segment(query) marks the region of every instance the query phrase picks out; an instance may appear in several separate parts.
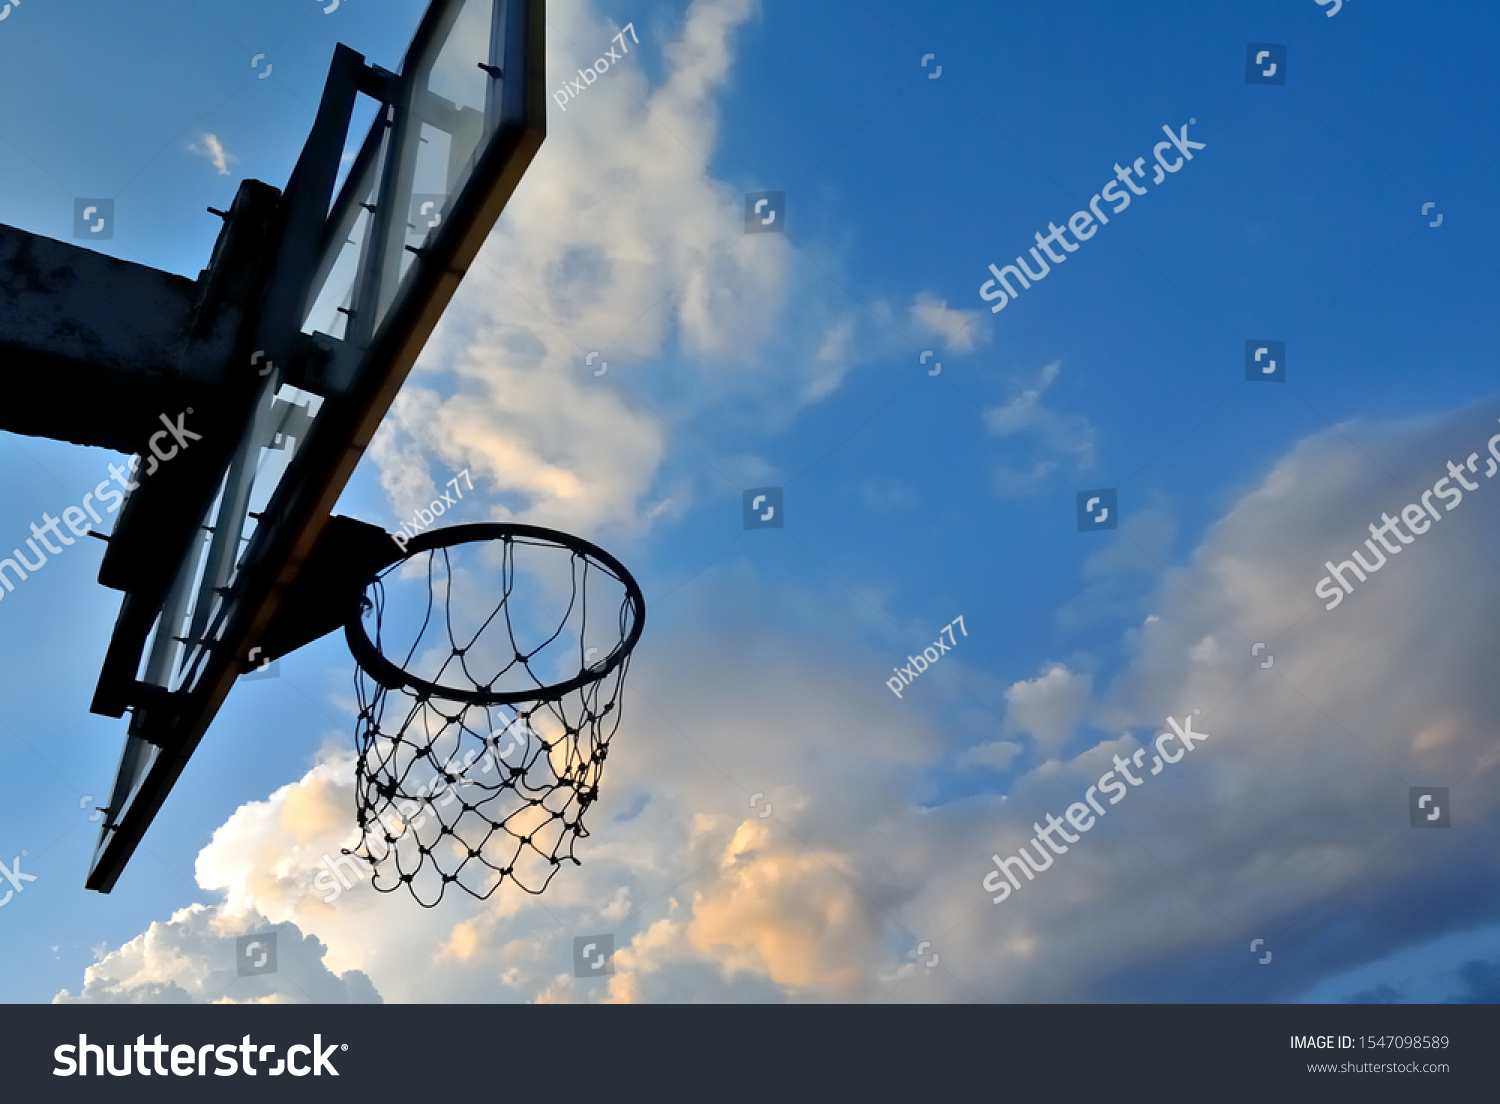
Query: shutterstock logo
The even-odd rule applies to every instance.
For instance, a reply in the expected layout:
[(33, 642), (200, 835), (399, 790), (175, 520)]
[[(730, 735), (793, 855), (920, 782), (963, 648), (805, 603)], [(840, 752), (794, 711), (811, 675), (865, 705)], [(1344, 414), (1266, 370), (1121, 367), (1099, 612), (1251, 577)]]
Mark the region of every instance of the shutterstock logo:
[(1286, 80), (1287, 46), (1282, 44), (1264, 43), (1252, 43), (1247, 45), (1246, 83), (1284, 85)]
[(1449, 790), (1445, 787), (1409, 787), (1409, 809), (1411, 826), (1415, 828), (1446, 828), (1451, 827), (1449, 808)]
[(613, 934), (575, 937), (574, 950), (574, 972), (576, 977), (582, 978), (612, 975), (614, 972), (612, 960), (613, 950)]
[(1079, 532), (1118, 528), (1117, 491), (1114, 487), (1077, 492), (1077, 519)]
[[(341, 1076), (332, 1059), (336, 1053), (349, 1051), (349, 1043), (331, 1043), (324, 1048), (321, 1034), (314, 1033), (311, 1044), (299, 1043), (287, 1047), (283, 1057), (276, 1058), (278, 1044), (257, 1044), (251, 1034), (245, 1034), (238, 1043), (170, 1044), (158, 1033), (150, 1044), (142, 1033), (131, 1043), (91, 1043), (87, 1034), (77, 1035), (77, 1043), (60, 1044), (53, 1050), (56, 1077), (126, 1077), (133, 1076), (218, 1077), (251, 1076)], [(120, 1051), (120, 1064), (116, 1064), (116, 1046)]]
[(424, 235), (440, 226), (442, 221), (444, 209), (448, 198), (445, 194), (435, 193), (417, 193), (412, 196), (409, 226), (419, 234)]
[(778, 191), (747, 193), (745, 199), (745, 233), (784, 232), (786, 201), (785, 193)]
[(237, 937), (237, 970), (240, 977), (278, 973), (276, 935), (275, 931)]
[(1275, 382), (1280, 383), (1285, 382), (1285, 344), (1278, 341), (1252, 339), (1247, 341), (1245, 347), (1245, 377), (1247, 381)]
[(75, 198), (74, 238), (88, 240), (108, 240), (113, 238), (114, 212), (114, 200), (109, 198)]
[(779, 487), (766, 487), (747, 490), (743, 492), (743, 521), (745, 530), (765, 528), (783, 528), (783, 489)]

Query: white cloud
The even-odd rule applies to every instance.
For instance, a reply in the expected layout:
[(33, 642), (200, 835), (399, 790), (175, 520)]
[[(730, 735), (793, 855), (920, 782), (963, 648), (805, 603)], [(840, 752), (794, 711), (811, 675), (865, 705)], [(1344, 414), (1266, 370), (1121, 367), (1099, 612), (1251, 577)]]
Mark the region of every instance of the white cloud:
[(1030, 735), (1043, 752), (1055, 750), (1073, 734), (1088, 705), (1091, 694), (1091, 680), (1089, 676), (1072, 672), (1063, 664), (1053, 664), (1036, 679), (1019, 681), (1006, 690), (1005, 697), (1008, 708), (1007, 718), (1013, 730)]
[[(1187, 762), (1135, 789), (1050, 869), (1000, 905), (982, 904), (962, 953), (964, 967), (995, 999), (1290, 999), (1320, 979), (1414, 943), (1492, 919), (1500, 903), (1493, 889), (1473, 898), (1475, 884), (1493, 884), (1491, 851), (1500, 799), (1500, 758), (1481, 734), (1500, 699), (1484, 669), (1500, 644), (1494, 618), (1500, 595), (1493, 567), (1478, 554), (1500, 528), (1494, 498), (1468, 518), (1448, 517), (1441, 540), (1411, 547), (1373, 585), (1331, 614), (1312, 593), (1324, 559), (1414, 492), (1391, 486), (1389, 471), (1421, 490), (1447, 454), (1482, 447), (1491, 427), (1470, 411), (1393, 428), (1343, 425), (1304, 440), (1208, 532), (1186, 565), (1165, 570), (1148, 602), (1155, 616), (1127, 634), (1128, 664), (1100, 695), (1089, 717), (1120, 735), (1065, 761), (1049, 760), (1012, 785), (1004, 803), (986, 797), (973, 803), (971, 843), (954, 842), (956, 853), (974, 855), (970, 876), (977, 894), (991, 853), (1013, 854), (1048, 811), (1058, 815), (1122, 755), (1196, 708), (1195, 728), (1213, 735)], [(1407, 786), (1453, 779), (1476, 846), (1428, 847), (1406, 824)], [(1250, 935), (1288, 933), (1276, 950), (1279, 974), (1242, 973)], [(946, 886), (923, 889), (921, 911), (943, 909)], [(1270, 641), (1276, 664), (1267, 670), (1251, 652), (1255, 641)]]
[(1016, 438), (1030, 453), (1033, 462), (1025, 469), (1002, 467), (995, 474), (996, 486), (1004, 493), (1021, 493), (1039, 486), (1058, 470), (1066, 470), (1071, 474), (1085, 472), (1094, 465), (1097, 435), (1087, 416), (1075, 413), (1062, 413), (1043, 405), (1043, 397), (1061, 375), (1061, 363), (1055, 361), (1043, 366), (1034, 383), (1022, 387), (1007, 401), (986, 409), (983, 414), (984, 425), (992, 434), (1004, 438)]
[[(872, 902), (857, 870), (868, 863), (860, 804), (881, 793), (889, 803), (876, 830), (899, 845), (891, 860), (907, 879), (921, 872), (899, 842), (913, 815), (900, 796), (904, 780), (936, 754), (940, 740), (914, 719), (895, 719), (859, 664), (829, 628), (849, 611), (820, 610), (821, 631), (800, 641), (746, 616), (745, 601), (761, 609), (789, 601), (741, 569), (720, 568), (704, 573), (685, 617), (663, 610), (653, 630), (667, 643), (666, 663), (637, 663), (626, 692), (624, 719), (576, 867), (566, 866), (541, 901), (504, 889), (487, 903), (455, 896), (425, 911), (401, 893), (378, 895), (364, 879), (328, 903), (314, 880), (353, 835), (352, 755), (331, 750), (303, 778), (235, 811), (198, 857), (198, 884), (223, 896), (225, 915), (257, 913), (268, 922), (315, 934), (327, 947), (328, 969), (366, 973), (388, 1001), (647, 1000), (821, 1000), (871, 997), (910, 947), (892, 948), (889, 918)], [(618, 931), (617, 976), (613, 983), (571, 977), (573, 936)], [(860, 755), (829, 773), (826, 756), (848, 734), (857, 734)], [(811, 593), (792, 608), (814, 608), (821, 600)], [(747, 796), (757, 790), (766, 798), (753, 810)], [(671, 702), (670, 722), (652, 704)]]
[[(1019, 741), (958, 741), (938, 696), (927, 710), (908, 710), (883, 693), (846, 628), (871, 616), (861, 599), (771, 588), (734, 562), (707, 570), (655, 619), (651, 650), (635, 667), (581, 867), (564, 870), (540, 903), (513, 892), (427, 911), (361, 883), (326, 905), (311, 881), (351, 833), (349, 756), (330, 753), (300, 781), (235, 812), (198, 859), (199, 884), (225, 894), (222, 908), (176, 916), (164, 937), (135, 940), (91, 970), (84, 999), (162, 1000), (207, 997), (243, 915), (320, 939), (330, 978), (363, 971), (390, 1001), (1293, 999), (1319, 982), (1408, 946), (1487, 921), (1500, 906), (1491, 857), (1500, 807), (1500, 759), (1486, 733), (1500, 703), (1490, 668), (1500, 645), (1500, 582), (1483, 552), (1500, 532), (1500, 508), (1489, 484), (1331, 614), (1311, 592), (1322, 561), (1409, 490), (1393, 489), (1383, 472), (1413, 473), (1412, 486), (1493, 427), (1463, 413), (1429, 424), (1378, 430), (1346, 426), (1304, 440), (1206, 534), (1186, 564), (1166, 570), (1148, 601), (1153, 615), (1126, 632), (1124, 669), (1085, 701), (1086, 675), (1060, 663), (1008, 688), (1008, 722), (1034, 738), (1041, 760), (999, 791), (935, 800), (932, 779), (955, 766), (1010, 766)], [(1211, 735), (1183, 762), (1145, 781), (1042, 874), (999, 906), (980, 888), (994, 853), (1013, 854), (1048, 812), (1059, 813), (1152, 735), (1197, 708), (1194, 730)], [(1408, 784), (1450, 784), (1456, 812), (1454, 836), (1414, 838), (1405, 817)], [(572, 978), (573, 936), (618, 932), (615, 979)], [(1276, 975), (1244, 972), (1248, 933), (1279, 932)], [(1056, 756), (1088, 721), (1117, 734), (1064, 760)], [(942, 968), (913, 969), (914, 945), (938, 939)], [(1271, 640), (1276, 665), (1264, 670), (1249, 645)], [(213, 941), (186, 938), (217, 923)]]
[(1083, 589), (1059, 607), (1057, 617), (1059, 624), (1070, 628), (1108, 618), (1134, 618), (1146, 592), (1159, 583), (1161, 572), (1170, 561), (1177, 528), (1176, 521), (1164, 506), (1152, 503), (1131, 502), (1120, 523), (1120, 540), (1102, 542), (1083, 563)]
[(854, 327), (852, 319), (845, 319), (829, 327), (814, 356), (815, 374), (806, 383), (803, 394), (804, 401), (809, 403), (818, 401), (835, 391), (842, 381), (848, 369), (849, 347), (853, 338)]
[[(781, 322), (790, 250), (781, 235), (744, 236), (741, 194), (706, 169), (718, 135), (716, 99), (732, 71), (732, 38), (757, 9), (752, 0), (694, 0), (677, 38), (664, 44), (665, 78), (653, 88), (636, 56), (615, 66), (553, 121), (544, 144), (422, 358), (370, 450), (399, 514), (432, 499), (431, 458), (452, 469), (467, 468), (501, 499), (494, 512), (590, 534), (603, 525), (630, 526), (686, 506), (682, 485), (651, 499), (670, 433), (642, 400), (654, 381), (642, 372), (681, 359), (672, 402), (692, 408), (730, 396), (771, 396), (779, 406), (822, 399), (842, 380), (849, 332), (823, 321), (821, 346), (811, 359), (780, 358), (769, 370), (756, 359)], [(569, 72), (593, 60), (592, 43), (607, 43), (616, 28), (585, 3), (557, 8), (548, 40), (549, 72)], [(597, 378), (584, 361), (596, 349), (609, 372)], [(643, 38), (637, 56), (656, 46)]]
[[(80, 994), (58, 1000), (373, 999), (408, 1001), (909, 999), (940, 983), (1002, 1001), (1217, 997), (1243, 969), (1245, 930), (1281, 931), (1310, 916), (1309, 957), (1275, 983), (1295, 987), (1496, 908), (1482, 862), (1500, 800), (1500, 761), (1485, 734), (1500, 702), (1491, 674), (1500, 590), (1479, 549), (1492, 546), (1494, 499), (1464, 508), (1329, 615), (1311, 594), (1324, 558), (1346, 552), (1371, 517), (1404, 501), (1380, 470), (1425, 474), (1434, 458), (1482, 435), (1468, 414), (1410, 427), (1343, 427), (1305, 440), (1214, 526), (1184, 565), (1160, 569), (1117, 541), (1088, 563), (1089, 585), (1143, 568), (1152, 572), (1151, 618), (1125, 634), (1122, 672), (1092, 693), (1089, 676), (1057, 662), (1004, 690), (1008, 724), (1044, 761), (998, 791), (948, 798), (942, 782), (955, 766), (1009, 767), (1025, 749), (1017, 739), (965, 742), (940, 709), (907, 710), (880, 686), (889, 658), (861, 653), (851, 627), (871, 623), (859, 599), (769, 586), (734, 560), (706, 570), (652, 617), (580, 866), (563, 871), (541, 902), (504, 891), (486, 903), (457, 898), (430, 912), (360, 881), (328, 903), (314, 882), (352, 837), (352, 756), (329, 751), (300, 779), (234, 812), (198, 857), (198, 883), (223, 901), (179, 912), (91, 966)], [(372, 449), (386, 488), (403, 512), (431, 501), (431, 456), (504, 493), (504, 511), (585, 531), (686, 509), (692, 487), (652, 493), (668, 448), (663, 422), (632, 399), (633, 367), (688, 351), (687, 406), (711, 407), (775, 391), (813, 402), (839, 384), (855, 337), (852, 322), (819, 318), (801, 363), (767, 372), (754, 358), (781, 325), (789, 256), (779, 235), (739, 235), (740, 196), (704, 170), (716, 136), (714, 98), (730, 73), (732, 34), (755, 10), (742, 0), (696, 0), (654, 90), (640, 69), (620, 66), (561, 117), (514, 201)], [(1141, 740), (1194, 707), (1213, 736), (1187, 763), (1133, 793), (1056, 866), (1001, 907), (979, 889), (991, 854), (1019, 844), (1046, 810), (1059, 811)], [(984, 417), (995, 436), (1026, 441), (1039, 455), (1015, 486), (1094, 462), (1094, 428), (1043, 403), (1062, 369), (1055, 363)], [(1405, 841), (1405, 786), (1450, 779), (1475, 848), (1434, 865)], [(292, 969), (254, 989), (228, 973), (235, 935), (269, 927), (282, 934)], [(613, 30), (582, 4), (553, 12), (552, 71), (576, 68), (567, 42), (605, 42)], [(619, 973), (608, 983), (570, 976), (574, 935), (620, 932)], [(955, 348), (977, 339), (963, 312), (919, 296), (912, 318)], [(1085, 721), (1119, 734), (1064, 761), (1059, 757)], [(943, 970), (912, 972), (913, 945), (941, 934)], [(582, 364), (589, 349), (607, 349), (611, 374), (595, 378)], [(1273, 641), (1274, 670), (1249, 656), (1253, 640)], [(733, 470), (768, 471), (758, 457), (732, 457)], [(758, 791), (775, 811), (763, 820), (746, 802)]]
[(228, 153), (219, 137), (211, 133), (205, 134), (201, 143), (189, 144), (189, 150), (206, 158), (210, 162), (220, 175), (230, 175), (229, 164), (231, 160), (238, 160)]
[[(337, 976), (322, 963), (326, 949), (319, 940), (286, 923), (272, 925), (252, 910), (236, 913), (199, 904), (180, 909), (169, 921), (153, 923), (147, 931), (116, 950), (99, 954), (99, 961), (85, 971), (84, 986), (77, 996), (64, 989), (53, 1003), (153, 1004), (158, 1003), (380, 1003), (381, 998), (365, 975), (355, 970)], [(239, 976), (238, 936), (275, 934), (278, 969), (273, 973)]]
[(957, 352), (972, 352), (978, 342), (987, 341), (989, 334), (982, 321), (982, 313), (977, 310), (949, 309), (946, 302), (924, 292), (917, 295), (911, 309), (912, 322), (922, 330), (943, 338), (947, 349)]
[(1024, 749), (1020, 744), (1010, 741), (995, 741), (972, 747), (966, 750), (960, 758), (960, 764), (967, 766), (982, 766), (1003, 771)]

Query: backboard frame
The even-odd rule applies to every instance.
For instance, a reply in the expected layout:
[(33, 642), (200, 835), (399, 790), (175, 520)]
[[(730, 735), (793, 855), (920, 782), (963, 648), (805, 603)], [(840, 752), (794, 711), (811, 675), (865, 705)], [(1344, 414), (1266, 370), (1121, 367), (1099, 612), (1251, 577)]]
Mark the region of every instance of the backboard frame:
[[(256, 667), (250, 656), (273, 624), (279, 605), (321, 538), (335, 504), (438, 321), (546, 136), (545, 0), (494, 0), (485, 110), (498, 114), (493, 130), (481, 142), (470, 173), (420, 247), (406, 245), (405, 204), (389, 201), (409, 192), (417, 83), (463, 10), (465, 0), (433, 0), (419, 25), (398, 76), (360, 65), (356, 88), (384, 103), (337, 199), (310, 224), (291, 206), (284, 234), (318, 238), (315, 255), (303, 250), (268, 286), (252, 344), (278, 364), (261, 382), (246, 434), (253, 434), (282, 385), (292, 381), (324, 400), (256, 525), (229, 585), (223, 586), (224, 549), (238, 543), (238, 532), (219, 540), (219, 553), (198, 578), (204, 549), (188, 548), (158, 620), (142, 686), (137, 684), (126, 747), (86, 886), (107, 894), (114, 885), (240, 675)], [(389, 243), (399, 229), (403, 248), (415, 255), (376, 320), (354, 302), (358, 324), (341, 339), (322, 334), (305, 340), (302, 324), (360, 201), (364, 158), (381, 156), (382, 187), (369, 253), (376, 255), (357, 285), (356, 295), (385, 295), (391, 272)], [(243, 508), (243, 480), (259, 459), (241, 449), (230, 460), (216, 496), (215, 534)], [(176, 638), (191, 602), (190, 589), (206, 587), (217, 596), (211, 616), (195, 616), (192, 636)], [(324, 104), (343, 114), (345, 136), (354, 92), (332, 73)], [(312, 138), (284, 199), (294, 205), (306, 164), (314, 177), (329, 166), (308, 161)], [(292, 368), (321, 351), (323, 364)], [(249, 453), (261, 452), (250, 438)], [(389, 138), (376, 138), (389, 125)]]

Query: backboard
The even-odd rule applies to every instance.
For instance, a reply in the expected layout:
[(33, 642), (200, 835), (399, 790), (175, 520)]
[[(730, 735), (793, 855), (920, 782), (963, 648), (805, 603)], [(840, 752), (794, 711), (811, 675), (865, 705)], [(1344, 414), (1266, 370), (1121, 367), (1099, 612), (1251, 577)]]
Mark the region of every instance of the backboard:
[[(131, 710), (130, 730), (87, 883), (89, 889), (110, 891), (238, 677), (330, 628), (284, 598), (302, 580), (299, 597), (333, 560), (371, 552), (370, 527), (329, 515), (421, 350), (545, 136), (544, 0), (432, 0), (396, 75), (339, 46), (311, 134), (284, 193), (246, 181), (227, 220), (205, 281), (233, 282), (232, 272), (259, 266), (254, 301), (235, 354), (239, 364), (197, 426), (203, 438), (129, 494), (99, 578), (127, 593), (96, 692), (94, 711), (116, 716)], [(378, 101), (374, 123), (361, 141), (350, 142), (349, 119), (360, 94)], [(335, 197), (335, 186), (343, 163), (349, 168)]]

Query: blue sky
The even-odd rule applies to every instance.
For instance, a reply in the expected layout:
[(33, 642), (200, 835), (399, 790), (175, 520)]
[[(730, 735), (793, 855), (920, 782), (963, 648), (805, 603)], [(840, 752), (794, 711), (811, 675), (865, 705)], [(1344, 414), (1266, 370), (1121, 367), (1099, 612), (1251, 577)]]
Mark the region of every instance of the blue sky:
[[(314, 798), (347, 813), (338, 753), (352, 744), (348, 652), (335, 636), (281, 661), (279, 678), (238, 686), (114, 894), (81, 889), (95, 830), (78, 799), (108, 792), (124, 725), (86, 712), (118, 601), (94, 582), (101, 545), (81, 542), (0, 602), (0, 860), (25, 847), (35, 882), (2, 911), (5, 1000), (48, 1000), (64, 989), (105, 1000), (173, 983), (199, 1000), (217, 996), (128, 950), (141, 933), (210, 957), (205, 916), (319, 938), (331, 972), (363, 971), (387, 1000), (603, 999), (568, 974), (570, 933), (612, 930), (623, 955), (609, 999), (1330, 1000), (1383, 991), (1433, 1001), (1486, 992), (1464, 965), (1495, 958), (1500, 840), (1488, 677), (1444, 651), (1490, 644), (1500, 507), (1482, 490), (1337, 612), (1312, 595), (1323, 567), (1489, 438), (1497, 416), (1490, 309), (1500, 284), (1494, 53), (1500, 14), (1479, 2), (1400, 10), (1348, 0), (1334, 17), (1312, 0), (1135, 4), (715, 3), (551, 6), (548, 86), (601, 53), (627, 21), (640, 36), (627, 61), (550, 117), (548, 140), (339, 508), (394, 530), (462, 467), (479, 487), (456, 521), (514, 517), (570, 529), (615, 551), (641, 579), (650, 613), (586, 866), (543, 900), (416, 915), (410, 902), (351, 891), (342, 916), (305, 900), (317, 853), (335, 847), (301, 821)], [(336, 40), (393, 69), (423, 5), (403, 0), (225, 2), (27, 3), (0, 24), (0, 223), (70, 241), (75, 197), (114, 199), (115, 235), (100, 251), (194, 277), (242, 177), (283, 184), (307, 131)], [(1015, 853), (1033, 820), (1076, 799), (1114, 755), (1198, 707), (1215, 738), (1054, 869), (1000, 906), (979, 888), (993, 852)], [(995, 315), (979, 287), (1130, 164), (1183, 125), (1205, 147)], [(108, 453), (9, 435), (0, 440), (0, 520), (17, 541), (105, 477)], [(1451, 834), (1411, 834), (1407, 786), (1449, 785), (1460, 804)], [(884, 681), (960, 614), (970, 634), (897, 700)], [(743, 234), (743, 193), (785, 191), (784, 234)], [(744, 531), (741, 492), (784, 487), (785, 529)], [(1078, 533), (1075, 493), (1116, 487), (1120, 528)], [(1286, 44), (1286, 85), (1245, 83), (1249, 42)], [(1285, 342), (1286, 383), (1245, 380), (1245, 344)], [(431, 956), (421, 971), (358, 923), (378, 918)], [(1253, 968), (1245, 934), (1270, 939), (1276, 964)], [(946, 969), (920, 968), (912, 946), (936, 941)], [(747, 813), (750, 792), (771, 794), (775, 818)], [(1249, 646), (1260, 640), (1279, 658), (1264, 675)], [(821, 927), (793, 905), (824, 901)]]

